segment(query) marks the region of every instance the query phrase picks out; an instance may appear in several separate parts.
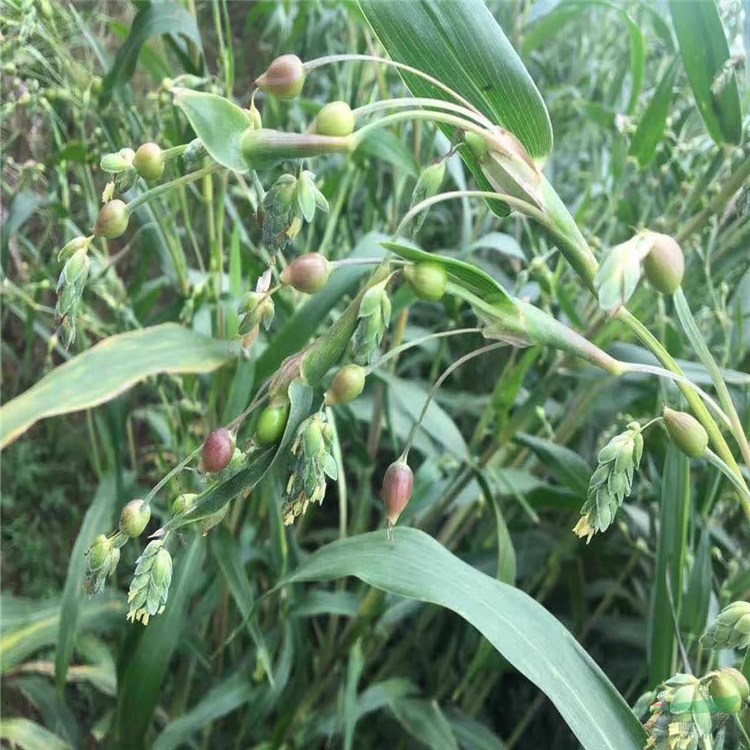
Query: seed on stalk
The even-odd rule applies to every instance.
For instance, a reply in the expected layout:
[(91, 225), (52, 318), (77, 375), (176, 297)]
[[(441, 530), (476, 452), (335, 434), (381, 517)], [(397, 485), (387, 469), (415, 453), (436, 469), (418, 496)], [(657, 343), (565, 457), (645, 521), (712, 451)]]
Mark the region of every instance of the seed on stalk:
[(694, 459), (702, 457), (708, 448), (708, 435), (703, 426), (690, 414), (665, 407), (663, 413), (664, 422), (670, 437), (679, 449), (688, 457)]
[(335, 101), (327, 104), (319, 111), (313, 123), (312, 130), (319, 135), (332, 136), (349, 136), (354, 130), (356, 121), (353, 113), (349, 105), (343, 101)]
[(444, 295), (447, 283), (447, 274), (444, 268), (436, 263), (425, 262), (406, 266), (403, 271), (405, 278), (417, 296), (426, 301), (439, 301)]
[(383, 481), (381, 495), (385, 503), (388, 537), (392, 539), (392, 529), (411, 499), (413, 487), (413, 472), (406, 462), (400, 459), (390, 464), (386, 471)]
[(331, 273), (331, 264), (321, 253), (307, 253), (293, 260), (283, 271), (280, 276), (281, 283), (289, 285), (301, 292), (312, 294), (317, 292), (325, 286)]
[(719, 670), (709, 683), (709, 692), (717, 710), (722, 713), (735, 714), (740, 711), (750, 692), (750, 686), (742, 673), (732, 668), (725, 668)]
[(257, 424), (255, 438), (258, 444), (262, 446), (269, 446), (278, 443), (281, 439), (284, 433), (289, 414), (289, 402), (284, 402), (276, 405), (272, 404), (266, 407), (261, 413)]
[(119, 529), (128, 536), (134, 538), (140, 536), (147, 526), (151, 516), (150, 508), (140, 499), (135, 499), (126, 504), (121, 513), (119, 524)]
[(363, 391), (366, 379), (366, 370), (362, 366), (355, 364), (348, 364), (341, 368), (337, 373), (329, 389), (326, 391), (325, 398), (326, 405), (331, 406), (348, 403), (358, 397)]
[(273, 60), (266, 71), (256, 79), (255, 83), (264, 92), (283, 100), (296, 98), (303, 88), (305, 78), (304, 66), (300, 58), (293, 54), (285, 54)]
[(670, 236), (665, 234), (648, 232), (652, 245), (643, 262), (643, 270), (648, 280), (655, 289), (664, 294), (672, 294), (680, 287), (684, 273), (684, 254), (679, 244)]
[(128, 226), (129, 218), (129, 212), (127, 206), (122, 200), (114, 199), (105, 204), (100, 211), (94, 229), (94, 234), (105, 238), (109, 240), (118, 238), (124, 234)]
[(140, 175), (148, 182), (155, 181), (161, 178), (165, 166), (161, 148), (155, 143), (149, 142), (140, 146), (135, 153), (133, 161), (133, 165)]
[(211, 473), (217, 472), (223, 470), (230, 462), (234, 454), (235, 446), (235, 439), (232, 433), (226, 428), (218, 428), (210, 433), (205, 440), (202, 451), (202, 462), (204, 471)]

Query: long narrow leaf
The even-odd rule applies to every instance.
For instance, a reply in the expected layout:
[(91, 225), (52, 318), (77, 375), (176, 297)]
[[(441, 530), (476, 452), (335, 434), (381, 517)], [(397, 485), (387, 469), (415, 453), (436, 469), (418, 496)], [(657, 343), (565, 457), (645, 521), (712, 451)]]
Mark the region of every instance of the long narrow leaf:
[(646, 735), (625, 701), (595, 663), (565, 628), (543, 607), (521, 591), (492, 579), (463, 562), (426, 534), (415, 529), (396, 529), (394, 543), (389, 543), (384, 532), (375, 532), (331, 543), (315, 552), (285, 582), (333, 579), (353, 575), (376, 587), (392, 593), (440, 605), (456, 612), (478, 629), (504, 657), (548, 696), (583, 746), (589, 750), (641, 750)]

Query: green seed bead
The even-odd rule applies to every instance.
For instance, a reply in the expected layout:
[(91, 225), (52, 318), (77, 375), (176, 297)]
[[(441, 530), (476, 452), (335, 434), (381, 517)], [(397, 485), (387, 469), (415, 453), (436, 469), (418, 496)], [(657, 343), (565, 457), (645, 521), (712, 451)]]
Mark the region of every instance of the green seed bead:
[(120, 530), (132, 538), (140, 536), (147, 526), (151, 516), (150, 508), (140, 499), (135, 499), (128, 503), (123, 509), (121, 513), (119, 525)]
[(406, 279), (418, 297), (427, 301), (439, 301), (444, 295), (447, 283), (447, 274), (444, 268), (437, 264), (427, 262), (406, 266), (403, 272)]
[(330, 387), (325, 394), (325, 403), (330, 406), (349, 403), (360, 395), (363, 391), (366, 380), (366, 371), (364, 367), (356, 364), (348, 364), (341, 368), (337, 373)]
[(690, 458), (694, 459), (702, 457), (708, 448), (708, 436), (706, 431), (700, 423), (690, 414), (665, 407), (663, 414), (665, 424), (671, 439), (682, 452)]
[(709, 691), (717, 710), (722, 713), (733, 714), (738, 713), (742, 706), (742, 697), (738, 686), (735, 680), (732, 676), (725, 673), (720, 673), (709, 682)]
[(94, 234), (110, 240), (115, 239), (123, 235), (127, 229), (129, 221), (129, 212), (127, 206), (122, 200), (114, 199), (103, 206), (100, 211), (94, 229)]
[(658, 233), (651, 233), (652, 247), (643, 262), (643, 270), (648, 280), (655, 289), (664, 294), (672, 294), (680, 287), (684, 273), (684, 256), (680, 245), (670, 236)]
[(313, 124), (312, 131), (320, 135), (331, 136), (348, 136), (354, 131), (355, 125), (355, 118), (351, 109), (347, 103), (343, 101), (336, 101), (325, 105), (318, 113)]
[(256, 79), (255, 83), (261, 90), (268, 94), (283, 100), (292, 99), (296, 97), (301, 93), (305, 79), (304, 67), (300, 58), (293, 54), (285, 54), (275, 59), (264, 73)]
[(255, 438), (258, 444), (262, 446), (268, 446), (278, 443), (282, 438), (288, 420), (289, 412), (289, 404), (288, 402), (275, 405), (270, 405), (264, 409), (259, 418), (257, 424)]
[(151, 142), (141, 145), (136, 152), (133, 161), (133, 165), (142, 177), (148, 182), (155, 181), (161, 178), (163, 174), (165, 166), (161, 149), (156, 143)]

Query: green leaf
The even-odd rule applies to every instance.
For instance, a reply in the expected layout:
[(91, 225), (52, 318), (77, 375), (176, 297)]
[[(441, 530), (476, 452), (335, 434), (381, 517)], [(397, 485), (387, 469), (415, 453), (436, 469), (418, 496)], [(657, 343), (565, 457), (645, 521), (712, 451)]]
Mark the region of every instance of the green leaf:
[(331, 543), (313, 553), (285, 582), (325, 580), (354, 576), (377, 588), (399, 595), (443, 606), (457, 613), (478, 629), (511, 664), (541, 689), (555, 705), (582, 745), (589, 750), (640, 750), (644, 743), (645, 733), (625, 701), (595, 663), (567, 630), (541, 605), (521, 591), (501, 583), (467, 565), (426, 534), (412, 528), (396, 528), (393, 543), (389, 543), (384, 532), (374, 532)]
[(87, 351), (55, 369), (27, 391), (0, 408), (0, 448), (9, 444), (40, 419), (91, 408), (112, 399), (145, 378), (161, 373), (205, 373), (216, 369), (234, 357), (231, 351), (232, 342), (215, 340), (173, 323), (161, 325), (109, 337)]
[(575, 452), (552, 441), (543, 439), (529, 434), (520, 433), (515, 436), (515, 441), (529, 448), (542, 460), (544, 467), (550, 471), (559, 481), (582, 495), (587, 493), (591, 470), (585, 461)]
[(153, 619), (146, 629), (135, 623), (129, 627), (141, 629), (136, 645), (126, 650), (127, 658), (123, 671), (119, 690), (114, 729), (117, 740), (122, 748), (143, 748), (144, 738), (160, 696), (163, 681), (173, 654), (179, 644), (183, 631), (191, 626), (187, 614), (188, 604), (201, 570), (205, 553), (205, 545), (202, 538), (195, 536), (184, 553), (174, 559), (174, 577), (171, 585), (169, 598), (165, 611)]
[(7, 718), (0, 721), (0, 739), (6, 740), (13, 747), (18, 747), (24, 750), (71, 750), (71, 745), (58, 736), (33, 721), (23, 718)]
[(453, 709), (447, 716), (454, 734), (463, 750), (504, 750), (503, 744), (488, 727)]
[[(0, 615), (0, 653), (2, 653), (2, 673), (6, 672), (40, 650), (54, 645), (58, 636), (61, 611), (60, 603), (56, 601), (47, 603), (27, 602), (3, 596), (1, 600)], [(125, 615), (126, 607), (122, 601), (109, 596), (101, 596), (94, 599), (83, 601), (78, 611), (78, 630), (105, 630)]]
[(269, 682), (274, 685), (273, 668), (268, 650), (262, 633), (256, 621), (250, 617), (252, 610), (254, 598), (250, 583), (241, 560), (240, 552), (237, 542), (225, 526), (221, 526), (213, 535), (211, 548), (224, 578), (228, 589), (248, 627), (251, 636), (256, 646), (259, 660), (269, 678)]
[(134, 19), (128, 37), (118, 51), (111, 68), (103, 79), (99, 102), (100, 106), (104, 107), (111, 101), (115, 89), (129, 80), (134, 73), (142, 46), (152, 37), (164, 34), (182, 35), (192, 42), (202, 51), (201, 38), (195, 18), (177, 2), (159, 2), (146, 4), (139, 10)]
[(683, 64), (701, 117), (711, 138), (719, 145), (724, 142), (739, 145), (742, 135), (742, 116), (737, 83), (734, 74), (725, 70), (725, 66), (730, 65), (730, 54), (725, 34), (715, 0), (696, 0), (690, 3), (679, 0), (670, 0), (669, 6)]
[[(390, 2), (386, 0), (360, 0), (360, 5), (369, 23), (392, 58), (425, 72), (444, 83), (468, 100), (492, 121), (515, 134), (533, 158), (542, 160), (548, 156), (552, 147), (552, 130), (548, 113), (541, 96), (529, 74), (504, 33), (482, 0), (410, 0), (406, 2)], [(448, 100), (449, 94), (420, 78), (405, 73), (404, 78), (413, 95)]]
[(114, 476), (107, 476), (100, 483), (93, 501), (87, 511), (70, 556), (66, 578), (62, 596), (58, 635), (55, 656), (55, 677), (58, 692), (62, 692), (76, 636), (79, 611), (85, 598), (83, 586), (86, 564), (85, 552), (102, 530), (110, 528), (117, 500), (117, 488)]
[(415, 698), (403, 698), (390, 704), (390, 708), (403, 727), (416, 739), (433, 750), (459, 750), (458, 746), (450, 725), (435, 701), (431, 701)]
[(704, 528), (701, 533), (700, 539), (688, 580), (680, 616), (680, 625), (687, 633), (698, 636), (704, 631), (707, 621), (712, 589), (711, 566), (711, 535), (708, 529)]
[(191, 737), (199, 731), (213, 722), (231, 713), (250, 701), (253, 695), (252, 685), (249, 674), (238, 672), (210, 690), (201, 701), (196, 704), (187, 712), (168, 724), (158, 737), (152, 746), (152, 750), (171, 750), (188, 744)]
[(229, 100), (218, 95), (183, 89), (177, 89), (174, 98), (174, 104), (182, 110), (196, 134), (205, 147), (209, 155), (218, 163), (236, 172), (243, 173), (248, 172), (248, 166), (242, 155), (241, 143), (243, 134), (252, 126), (248, 113)]
[(673, 63), (669, 68), (657, 87), (640, 121), (632, 139), (629, 154), (635, 157), (641, 167), (648, 166), (654, 159), (658, 146), (663, 134), (672, 98), (672, 91), (678, 67)]
[(662, 479), (659, 532), (657, 544), (655, 573), (649, 615), (649, 685), (655, 686), (667, 679), (676, 671), (677, 644), (672, 606), (678, 616), (681, 608), (688, 525), (691, 507), (690, 478), (690, 461), (676, 446), (670, 445), (667, 451)]

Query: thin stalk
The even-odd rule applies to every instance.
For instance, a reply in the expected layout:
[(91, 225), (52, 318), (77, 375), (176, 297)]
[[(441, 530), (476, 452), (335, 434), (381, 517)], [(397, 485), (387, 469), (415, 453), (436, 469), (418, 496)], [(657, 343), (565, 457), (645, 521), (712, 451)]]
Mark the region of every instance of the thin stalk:
[(442, 100), (422, 97), (403, 97), (390, 99), (380, 100), (355, 108), (352, 112), (355, 118), (364, 117), (379, 111), (401, 108), (418, 107), (424, 107), (452, 112), (463, 116), (490, 130), (496, 127), (488, 118), (463, 106)]
[(709, 394), (708, 394), (683, 375), (679, 375), (669, 370), (654, 366), (631, 363), (624, 363), (627, 368), (626, 373), (635, 373), (652, 374), (672, 381), (678, 384), (683, 385), (698, 394), (716, 413), (726, 426), (731, 428), (731, 423), (728, 416)]
[(408, 458), (408, 453), (410, 449), (414, 438), (423, 420), (431, 402), (441, 385), (450, 375), (454, 371), (459, 367), (472, 359), (477, 357), (483, 354), (506, 345), (504, 342), (500, 342), (486, 345), (463, 356), (450, 365), (437, 380), (426, 399), (419, 417), (413, 426), (409, 435), (404, 449), (399, 460), (406, 462)]
[(734, 173), (729, 176), (720, 192), (711, 200), (707, 207), (686, 224), (676, 235), (676, 240), (681, 243), (700, 230), (707, 222), (711, 216), (721, 210), (737, 191), (743, 186), (750, 176), (750, 158), (746, 158)]
[[(727, 443), (717, 424), (699, 396), (692, 389), (677, 380), (680, 389), (694, 414), (705, 428), (719, 455), (730, 467), (737, 477), (741, 477), (741, 472)], [(625, 308), (620, 308), (615, 317), (629, 327), (635, 334), (659, 360), (666, 369), (683, 378), (684, 374), (665, 347), (655, 338), (644, 324)]]
[(712, 379), (722, 406), (729, 418), (731, 429), (740, 448), (746, 466), (750, 469), (750, 447), (741, 422), (730, 394), (719, 367), (703, 339), (693, 316), (682, 288), (679, 288), (673, 296), (675, 304), (675, 309), (683, 329), (690, 343)]
[(466, 328), (443, 331), (421, 337), (405, 343), (391, 349), (376, 362), (366, 368), (366, 373), (369, 374), (402, 352), (409, 349), (420, 345), (428, 341), (445, 337), (470, 333), (481, 333), (481, 328)]
[(441, 81), (418, 69), (403, 63), (374, 55), (356, 54), (337, 54), (324, 56), (305, 62), (303, 67), (308, 72), (325, 65), (341, 62), (372, 62), (389, 66), (412, 74), (425, 80), (436, 87), (452, 96), (456, 100), (475, 113), (479, 113), (478, 109), (469, 101)]
[(418, 120), (447, 124), (465, 131), (475, 133), (487, 141), (489, 134), (487, 130), (465, 119), (449, 114), (424, 110), (408, 110), (387, 115), (358, 129), (354, 134), (357, 146), (373, 131), (401, 122), (412, 120)]
[(135, 198), (127, 204), (127, 209), (131, 213), (142, 205), (170, 191), (200, 179), (224, 168), (218, 164), (213, 164), (199, 170), (187, 174), (168, 182), (159, 185), (148, 190)]
[(168, 148), (161, 151), (162, 160), (167, 161), (171, 159), (176, 158), (180, 156), (186, 151), (190, 144), (188, 143)]
[(739, 492), (740, 503), (749, 521), (750, 519), (750, 491), (744, 483), (741, 478), (737, 477), (728, 465), (717, 455), (709, 449), (705, 455), (708, 461), (721, 471), (730, 481)]
[(422, 201), (411, 208), (403, 217), (396, 230), (395, 235), (399, 235), (407, 224), (419, 213), (440, 202), (460, 198), (477, 198), (498, 200), (504, 202), (540, 222), (545, 224), (546, 218), (542, 211), (541, 211), (522, 199), (511, 195), (492, 191), (466, 190), (457, 190), (438, 194)]

